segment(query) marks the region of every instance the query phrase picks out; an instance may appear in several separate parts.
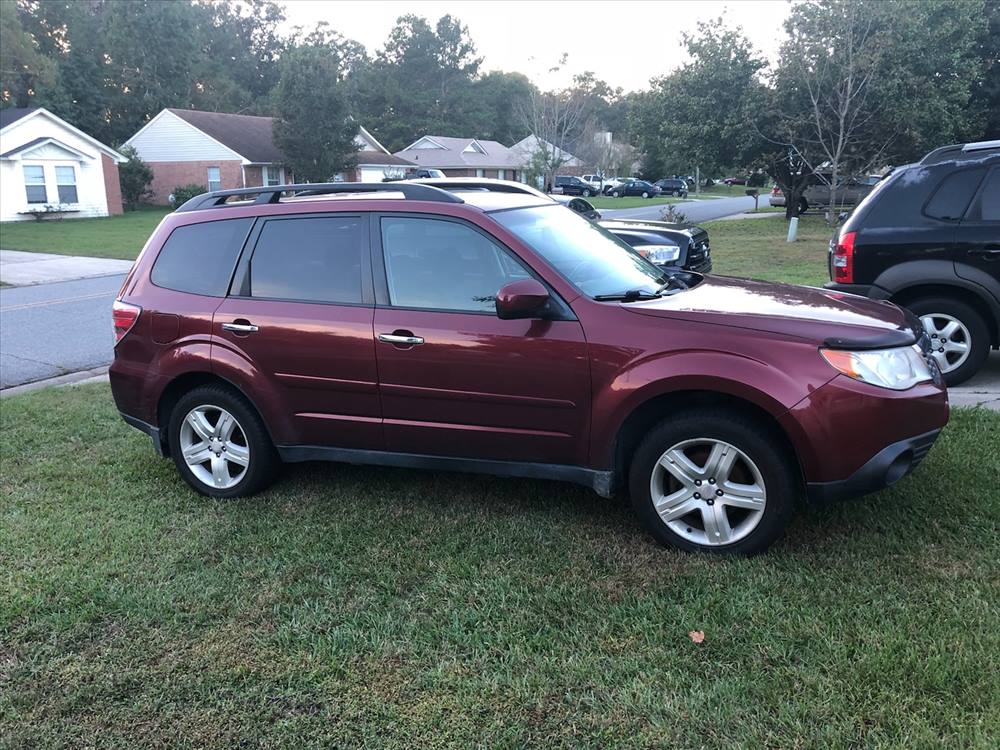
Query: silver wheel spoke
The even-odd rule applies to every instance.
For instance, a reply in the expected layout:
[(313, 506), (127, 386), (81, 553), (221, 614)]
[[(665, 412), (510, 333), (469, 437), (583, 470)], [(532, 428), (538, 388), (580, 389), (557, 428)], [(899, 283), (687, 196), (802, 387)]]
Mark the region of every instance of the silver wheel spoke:
[(213, 454), (206, 443), (201, 443), (183, 450), (183, 456), (185, 460), (189, 465), (194, 464), (201, 464), (211, 459)]
[(702, 509), (702, 515), (706, 536), (709, 543), (714, 544), (722, 544), (726, 543), (731, 539), (733, 531), (723, 506), (717, 503), (711, 506), (704, 506)]
[(198, 410), (194, 410), (188, 414), (186, 421), (200, 438), (205, 441), (210, 440), (214, 434), (214, 429), (203, 412)]
[(960, 328), (959, 322), (952, 320), (946, 324), (943, 329), (940, 330), (940, 335), (945, 338), (951, 338)]
[(224, 455), (228, 460), (241, 466), (245, 467), (249, 465), (249, 451), (246, 447), (236, 445), (232, 443), (227, 443)]
[(233, 430), (236, 425), (236, 420), (227, 412), (222, 412), (216, 425), (215, 430), (215, 435), (224, 441), (230, 440)]
[(664, 496), (654, 502), (654, 506), (661, 518), (665, 521), (675, 520), (699, 508), (700, 502), (693, 499), (693, 495), (686, 487), (668, 496)]
[(229, 474), (226, 460), (218, 455), (213, 455), (211, 461), (211, 469), (214, 482), (217, 486), (225, 486), (230, 482), (231, 478)]
[(953, 352), (962, 354), (968, 351), (969, 347), (967, 343), (963, 341), (950, 341), (944, 345), (945, 353)]
[(718, 502), (731, 507), (745, 508), (751, 510), (763, 510), (765, 505), (764, 493), (762, 489), (755, 485), (747, 485), (727, 484), (724, 490), (724, 495), (718, 498)]
[(695, 480), (703, 474), (703, 470), (687, 457), (682, 450), (670, 450), (660, 460), (660, 464), (665, 470), (671, 474), (687, 487), (693, 485)]
[(727, 479), (738, 456), (736, 450), (727, 444), (719, 443), (715, 443), (712, 448), (703, 470), (704, 474), (721, 482)]

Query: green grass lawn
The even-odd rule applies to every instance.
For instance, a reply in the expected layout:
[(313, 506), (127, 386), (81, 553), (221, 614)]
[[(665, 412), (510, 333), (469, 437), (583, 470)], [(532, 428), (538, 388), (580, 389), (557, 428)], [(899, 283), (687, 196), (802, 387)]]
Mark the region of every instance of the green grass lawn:
[(828, 244), (833, 230), (818, 216), (806, 216), (800, 218), (796, 243), (787, 243), (788, 222), (779, 217), (708, 222), (701, 225), (709, 232), (713, 261), (713, 272), (721, 275), (746, 277), (800, 284), (819, 286), (828, 281), (827, 260)]
[[(327, 464), (289, 466), (281, 483), (257, 498), (217, 503), (187, 491), (169, 462), (154, 457), (147, 438), (120, 422), (105, 384), (41, 391), (3, 400), (0, 415), (0, 745), (7, 747), (192, 747), (565, 748), (710, 747), (994, 747), (1000, 731), (1000, 489), (1000, 414), (960, 410), (916, 475), (873, 497), (802, 514), (770, 554), (745, 561), (675, 553), (652, 544), (626, 507), (570, 485)], [(688, 631), (704, 631), (704, 643), (693, 644)]]
[(136, 257), (150, 235), (163, 217), (170, 213), (168, 208), (147, 208), (114, 217), (82, 219), (51, 219), (43, 221), (0, 223), (0, 248), (7, 250), (16, 250), (132, 260)]
[(598, 209), (621, 209), (650, 206), (651, 205), (664, 205), (678, 203), (683, 203), (685, 199), (674, 197), (657, 197), (645, 199), (640, 196), (633, 196), (616, 198), (608, 196), (595, 196), (590, 198), (586, 199)]

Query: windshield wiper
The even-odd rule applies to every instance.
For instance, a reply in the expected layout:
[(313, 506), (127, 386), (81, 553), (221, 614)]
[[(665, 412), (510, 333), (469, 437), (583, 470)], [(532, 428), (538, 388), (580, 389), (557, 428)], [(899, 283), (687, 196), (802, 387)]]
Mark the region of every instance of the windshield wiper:
[(673, 275), (667, 275), (666, 280), (662, 285), (657, 288), (656, 293), (657, 296), (668, 290), (673, 286), (676, 286), (678, 291), (683, 291), (688, 289), (691, 287), (686, 282), (677, 276)]
[(597, 301), (620, 301), (627, 302), (656, 299), (660, 294), (638, 289), (632, 289), (624, 292), (608, 294), (597, 295), (593, 298)]

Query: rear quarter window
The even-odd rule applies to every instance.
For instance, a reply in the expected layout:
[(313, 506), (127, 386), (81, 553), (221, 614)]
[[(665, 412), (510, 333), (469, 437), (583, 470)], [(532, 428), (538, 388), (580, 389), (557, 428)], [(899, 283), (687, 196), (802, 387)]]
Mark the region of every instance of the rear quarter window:
[(924, 213), (929, 217), (944, 220), (958, 220), (964, 215), (980, 183), (985, 172), (983, 167), (963, 170), (947, 175), (940, 183), (924, 209)]
[(253, 218), (231, 219), (181, 226), (172, 231), (158, 254), (150, 275), (152, 283), (160, 287), (188, 293), (219, 297), (225, 296), (240, 252), (252, 225)]

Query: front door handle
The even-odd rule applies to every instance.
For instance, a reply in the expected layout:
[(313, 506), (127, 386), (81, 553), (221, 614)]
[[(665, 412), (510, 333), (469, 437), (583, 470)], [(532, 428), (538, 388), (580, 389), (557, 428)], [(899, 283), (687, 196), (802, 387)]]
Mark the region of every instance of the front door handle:
[(378, 334), (379, 341), (393, 344), (397, 346), (412, 346), (424, 344), (424, 338), (407, 333), (405, 335), (401, 332), (397, 332), (390, 334)]
[(221, 326), (222, 330), (241, 334), (245, 334), (259, 331), (259, 327), (248, 322), (241, 323), (239, 322), (233, 322), (231, 323), (223, 323)]

